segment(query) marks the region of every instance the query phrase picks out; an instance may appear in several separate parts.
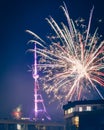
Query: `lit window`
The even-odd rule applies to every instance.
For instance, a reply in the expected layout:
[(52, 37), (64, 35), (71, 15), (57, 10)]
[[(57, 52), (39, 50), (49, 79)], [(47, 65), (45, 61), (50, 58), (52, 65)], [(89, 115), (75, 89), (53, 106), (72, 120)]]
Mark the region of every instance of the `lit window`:
[(73, 118), (73, 124), (77, 127), (79, 127), (79, 117), (77, 116)]
[(65, 110), (65, 115), (67, 115), (67, 110)]
[(68, 109), (68, 114), (70, 114), (70, 109)]
[(82, 112), (83, 111), (82, 107), (79, 107), (79, 111)]
[(91, 106), (87, 106), (86, 109), (87, 111), (91, 111)]
[(69, 114), (73, 112), (73, 108), (69, 108), (71, 109), (68, 109), (68, 114)]
[(73, 112), (73, 108), (70, 108), (70, 112), (72, 113)]
[(21, 130), (21, 125), (19, 124), (17, 124), (17, 130)]

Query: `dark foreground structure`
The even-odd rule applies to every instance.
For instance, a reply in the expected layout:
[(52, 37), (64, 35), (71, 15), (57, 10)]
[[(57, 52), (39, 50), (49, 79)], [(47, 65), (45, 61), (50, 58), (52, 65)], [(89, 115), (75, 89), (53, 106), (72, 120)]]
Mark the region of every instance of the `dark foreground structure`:
[(34, 121), (24, 120), (14, 120), (0, 119), (0, 130), (66, 130), (63, 128), (65, 128), (63, 123), (59, 123), (49, 122), (39, 122), (41, 123), (37, 122), (35, 123)]
[(64, 112), (65, 124), (66, 130), (104, 130), (104, 100), (85, 100), (81, 101), (67, 102), (69, 103), (63, 106)]

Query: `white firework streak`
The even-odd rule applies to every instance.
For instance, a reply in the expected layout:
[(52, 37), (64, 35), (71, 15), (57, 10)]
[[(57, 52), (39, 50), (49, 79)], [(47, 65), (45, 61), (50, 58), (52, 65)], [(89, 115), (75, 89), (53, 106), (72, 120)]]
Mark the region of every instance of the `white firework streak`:
[[(40, 49), (39, 46), (36, 51), (41, 57), (38, 64), (37, 65), (40, 69), (43, 74), (42, 80), (44, 84), (43, 88), (49, 96), (54, 95), (54, 99), (57, 99), (61, 101), (61, 102), (65, 101), (78, 100), (91, 97), (90, 98), (94, 97), (92, 95), (96, 93), (98, 97), (99, 98), (104, 99), (103, 96), (98, 88), (98, 86), (104, 87), (104, 41), (101, 41), (97, 33), (98, 27), (95, 31), (93, 35), (89, 34), (90, 30), (92, 16), (94, 8), (94, 6), (91, 11), (88, 26), (87, 28), (82, 22), (82, 20), (79, 20), (79, 24), (75, 24), (72, 19), (70, 19), (66, 5), (62, 6), (63, 10), (67, 19), (68, 25), (68, 26), (63, 23), (61, 23), (61, 28), (52, 17), (46, 19), (54, 31), (56, 35), (54, 36), (50, 36), (50, 39), (51, 43), (45, 43), (39, 36), (32, 32), (28, 30), (26, 31), (31, 34), (35, 37), (36, 40), (30, 40), (30, 42), (34, 42), (39, 45), (41, 45)], [(35, 50), (31, 49), (30, 50), (34, 52)]]

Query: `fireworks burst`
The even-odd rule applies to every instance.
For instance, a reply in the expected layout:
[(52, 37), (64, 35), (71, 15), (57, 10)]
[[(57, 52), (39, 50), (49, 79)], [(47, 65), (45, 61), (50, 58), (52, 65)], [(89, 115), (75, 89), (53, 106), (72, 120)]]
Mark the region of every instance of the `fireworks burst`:
[(21, 109), (22, 109), (21, 106), (19, 106), (13, 110), (12, 114), (15, 119), (20, 119), (22, 114)]
[[(54, 96), (54, 99), (57, 99), (61, 101), (65, 101), (76, 100), (92, 98), (95, 94), (96, 93), (98, 97), (104, 99), (98, 87), (104, 86), (104, 41), (101, 41), (99, 36), (97, 32), (98, 28), (97, 28), (92, 36), (90, 33), (90, 28), (92, 16), (94, 8), (94, 6), (92, 9), (90, 15), (88, 26), (84, 25), (84, 20), (82, 19), (76, 20), (74, 23), (73, 20), (69, 17), (69, 13), (65, 4), (62, 8), (66, 17), (67, 21), (68, 24), (61, 23), (61, 27), (57, 24), (55, 20), (51, 17), (47, 20), (50, 25), (56, 34), (53, 36), (48, 36), (51, 42), (50, 45), (46, 43), (38, 36), (34, 33), (28, 30), (26, 31), (31, 34), (35, 37), (36, 40), (31, 40), (28, 42), (33, 42), (38, 44), (42, 46), (37, 48), (37, 53), (41, 56), (37, 65), (43, 75), (42, 80), (43, 83), (44, 81), (44, 89), (49, 96)], [(32, 50), (30, 51), (36, 51), (34, 50), (30, 49)]]

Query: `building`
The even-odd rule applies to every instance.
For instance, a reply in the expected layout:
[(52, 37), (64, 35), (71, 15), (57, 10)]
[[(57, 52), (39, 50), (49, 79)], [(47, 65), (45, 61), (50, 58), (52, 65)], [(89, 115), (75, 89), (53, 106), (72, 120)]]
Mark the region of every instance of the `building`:
[(66, 130), (64, 129), (65, 127), (63, 123), (51, 122), (36, 122), (28, 120), (16, 120), (4, 119), (0, 119), (0, 130)]
[(85, 100), (81, 101), (67, 102), (69, 103), (63, 106), (64, 112), (65, 124), (66, 130), (104, 130), (104, 100)]

